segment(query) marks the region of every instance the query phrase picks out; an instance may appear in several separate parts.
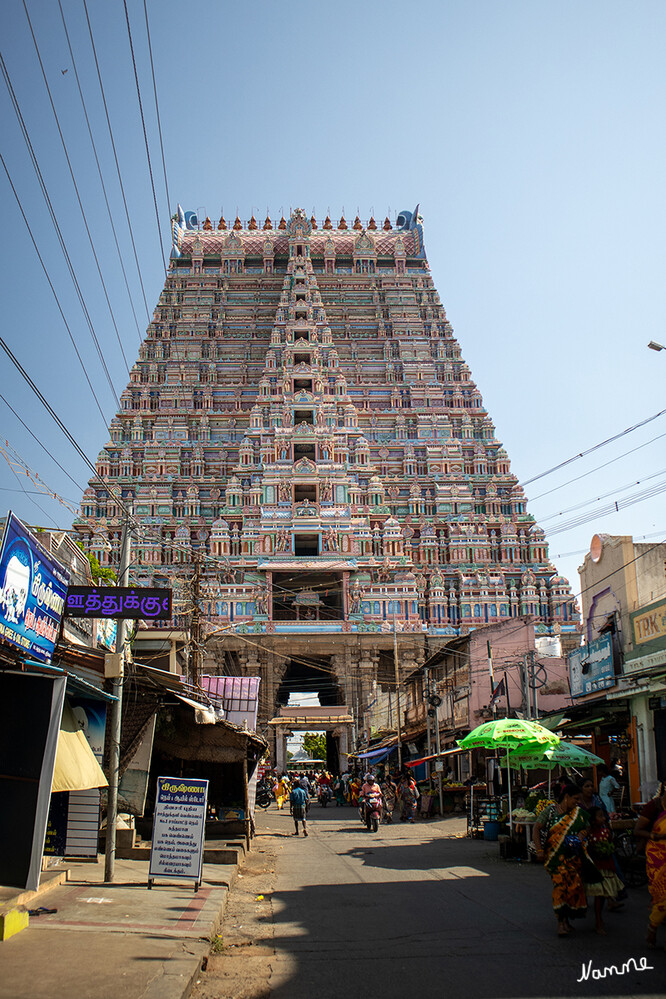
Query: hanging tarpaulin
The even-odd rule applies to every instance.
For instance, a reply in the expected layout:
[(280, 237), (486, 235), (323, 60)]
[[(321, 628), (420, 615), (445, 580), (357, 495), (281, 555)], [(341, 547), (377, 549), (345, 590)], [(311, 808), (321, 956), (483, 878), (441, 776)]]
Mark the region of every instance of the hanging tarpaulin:
[(69, 791), (77, 791), (108, 786), (108, 782), (73, 711), (69, 701), (65, 700), (58, 738), (52, 788), (52, 792)]
[(384, 760), (392, 752), (397, 749), (397, 746), (391, 746), (380, 749), (357, 754), (350, 754), (350, 757), (363, 760), (370, 760), (374, 763), (378, 763)]

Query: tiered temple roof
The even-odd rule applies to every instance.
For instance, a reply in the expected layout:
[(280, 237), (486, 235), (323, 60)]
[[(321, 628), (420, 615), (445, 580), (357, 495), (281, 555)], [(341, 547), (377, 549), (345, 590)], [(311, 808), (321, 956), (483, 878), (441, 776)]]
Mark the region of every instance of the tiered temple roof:
[[(137, 571), (150, 581), (176, 576), (195, 550), (205, 558), (204, 603), (210, 630), (231, 626), (260, 634), (380, 632), (389, 628), (445, 636), (519, 616), (533, 616), (541, 633), (577, 629), (577, 613), (571, 590), (549, 561), (545, 536), (535, 523), (440, 302), (426, 259), (422, 220), (417, 211), (400, 213), (395, 222), (316, 220), (297, 208), (287, 221), (200, 221), (179, 209), (172, 222), (173, 246), (167, 279), (98, 464), (98, 471), (130, 500), (145, 530), (137, 543)], [(118, 546), (121, 531), (120, 510), (103, 485), (93, 480), (84, 496), (77, 530), (104, 563), (108, 558), (99, 528)]]

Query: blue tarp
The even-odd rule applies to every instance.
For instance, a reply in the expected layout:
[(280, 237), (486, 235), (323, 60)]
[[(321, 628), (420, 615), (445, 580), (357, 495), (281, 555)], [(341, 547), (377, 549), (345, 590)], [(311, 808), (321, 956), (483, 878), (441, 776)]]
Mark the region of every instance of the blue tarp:
[(377, 762), (379, 762), (388, 756), (393, 751), (397, 749), (397, 746), (391, 746), (391, 747), (380, 749), (359, 754), (353, 754), (354, 758), (361, 759), (371, 759)]

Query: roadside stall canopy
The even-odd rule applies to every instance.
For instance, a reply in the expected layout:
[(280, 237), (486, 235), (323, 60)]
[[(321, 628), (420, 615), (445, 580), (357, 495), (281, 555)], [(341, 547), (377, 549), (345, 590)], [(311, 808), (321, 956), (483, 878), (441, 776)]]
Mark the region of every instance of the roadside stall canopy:
[(465, 753), (467, 751), (463, 749), (455, 748), (457, 749), (445, 750), (437, 754), (434, 754), (410, 761), (406, 761), (405, 765), (409, 767), (415, 767), (425, 762), (453, 755)]
[(380, 748), (375, 750), (357, 754), (349, 754), (350, 758), (369, 760), (378, 763), (385, 759), (393, 750), (397, 749), (397, 744), (392, 746)]
[(85, 790), (108, 786), (108, 782), (86, 738), (75, 717), (70, 704), (65, 700), (58, 739), (52, 788), (52, 792)]

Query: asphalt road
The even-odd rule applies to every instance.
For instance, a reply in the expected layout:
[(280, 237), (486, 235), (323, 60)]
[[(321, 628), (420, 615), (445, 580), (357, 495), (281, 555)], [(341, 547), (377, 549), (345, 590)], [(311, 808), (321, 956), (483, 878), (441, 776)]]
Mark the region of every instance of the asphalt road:
[[(644, 936), (649, 898), (646, 889), (633, 890), (623, 912), (606, 916), (607, 937), (596, 936), (592, 916), (580, 922), (573, 937), (559, 940), (550, 902), (550, 878), (539, 865), (499, 860), (497, 844), (463, 838), (464, 819), (386, 825), (376, 835), (363, 830), (354, 809), (312, 806), (307, 839), (293, 837), (290, 816), (272, 809), (258, 817), (257, 857), (266, 857), (265, 865), (237, 884), (247, 902), (229, 913), (229, 950), (213, 961), (210, 976), (202, 985), (201, 996), (341, 999), (368, 995), (386, 997), (479, 997), (662, 996), (666, 995), (666, 952), (646, 950)], [(241, 969), (256, 976), (254, 986), (245, 978), (245, 992), (228, 977), (243, 944)], [(624, 973), (593, 977), (613, 965), (619, 971), (630, 958), (636, 961)], [(590, 976), (579, 982), (585, 966)]]

